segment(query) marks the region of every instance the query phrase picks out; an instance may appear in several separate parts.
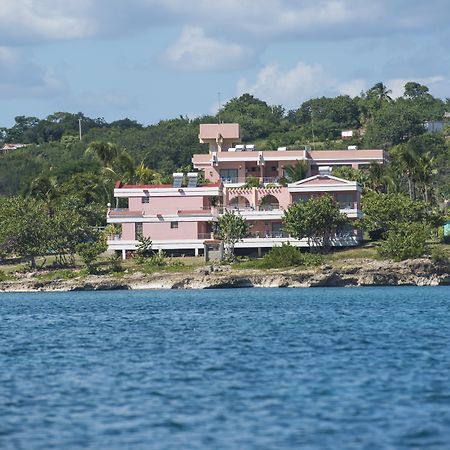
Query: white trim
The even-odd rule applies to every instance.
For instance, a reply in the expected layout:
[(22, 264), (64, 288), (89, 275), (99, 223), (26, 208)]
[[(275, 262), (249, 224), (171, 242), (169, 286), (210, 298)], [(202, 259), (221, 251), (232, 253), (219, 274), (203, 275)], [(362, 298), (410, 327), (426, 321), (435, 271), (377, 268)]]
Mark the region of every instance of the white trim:
[[(246, 238), (235, 244), (235, 248), (270, 248), (280, 246), (284, 243), (290, 243), (290, 245), (298, 247), (308, 247), (307, 240), (303, 239), (299, 240), (291, 238)], [(157, 250), (161, 249), (164, 250), (203, 249), (205, 239), (194, 239), (192, 240), (152, 240), (152, 249)], [(139, 241), (133, 240), (108, 240), (108, 250), (118, 251), (125, 250), (135, 250), (139, 244)], [(332, 239), (332, 247), (357, 246), (360, 241), (354, 236), (344, 237)]]
[(311, 185), (307, 186), (298, 186), (288, 187), (288, 191), (291, 193), (296, 193), (301, 192), (305, 193), (316, 192), (333, 192), (348, 191), (355, 192), (360, 191), (360, 188), (358, 187), (346, 185)]
[(174, 221), (183, 222), (209, 222), (217, 219), (211, 214), (209, 215), (193, 216), (187, 215), (162, 215), (154, 216), (156, 215), (148, 216), (150, 215), (142, 216), (132, 216), (122, 217), (124, 216), (108, 217), (107, 219), (107, 223), (169, 223)]
[(214, 196), (221, 195), (222, 188), (218, 186), (216, 187), (197, 187), (189, 188), (185, 187), (177, 188), (172, 187), (162, 188), (126, 188), (126, 187), (114, 189), (114, 197), (166, 197), (176, 197), (181, 198), (185, 197)]

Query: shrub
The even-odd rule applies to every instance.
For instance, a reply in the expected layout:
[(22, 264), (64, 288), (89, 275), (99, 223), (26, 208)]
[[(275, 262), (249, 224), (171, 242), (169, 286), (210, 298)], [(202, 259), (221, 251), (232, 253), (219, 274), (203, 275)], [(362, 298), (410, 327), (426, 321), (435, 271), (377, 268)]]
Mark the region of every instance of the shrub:
[(448, 263), (449, 259), (442, 247), (437, 246), (432, 249), (431, 258), (432, 262), (436, 264), (439, 264)]
[(120, 255), (113, 255), (108, 259), (109, 271), (113, 273), (118, 273), (123, 272), (122, 259)]
[(323, 259), (321, 255), (308, 253), (302, 253), (299, 249), (288, 244), (284, 244), (281, 246), (274, 247), (262, 258), (261, 267), (270, 268), (279, 268), (297, 266), (314, 266), (322, 264)]
[(416, 223), (398, 222), (388, 231), (385, 239), (381, 244), (378, 250), (380, 254), (385, 257), (391, 258), (397, 261), (404, 260), (410, 258), (417, 258), (423, 256), (426, 250), (426, 242), (430, 235), (430, 227), (421, 223)]

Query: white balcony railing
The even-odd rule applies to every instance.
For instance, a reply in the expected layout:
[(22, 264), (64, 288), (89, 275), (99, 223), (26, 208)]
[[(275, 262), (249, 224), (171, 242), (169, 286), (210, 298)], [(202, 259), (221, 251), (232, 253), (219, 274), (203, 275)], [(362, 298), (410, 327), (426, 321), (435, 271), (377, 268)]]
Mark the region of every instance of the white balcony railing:
[(278, 184), (279, 178), (280, 177), (272, 177), (266, 176), (260, 177), (256, 176), (244, 177), (226, 177), (222, 176), (221, 181), (225, 184), (244, 184), (255, 180), (255, 177), (262, 185), (269, 184)]

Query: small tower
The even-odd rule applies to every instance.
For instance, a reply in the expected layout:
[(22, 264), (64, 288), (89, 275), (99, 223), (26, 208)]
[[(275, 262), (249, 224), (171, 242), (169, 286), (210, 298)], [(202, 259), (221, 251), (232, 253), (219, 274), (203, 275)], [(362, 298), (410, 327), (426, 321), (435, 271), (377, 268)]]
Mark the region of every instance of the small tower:
[(200, 143), (209, 143), (209, 153), (226, 151), (234, 145), (232, 143), (241, 142), (240, 133), (240, 126), (236, 123), (230, 123), (228, 124), (225, 123), (221, 124), (200, 124), (200, 128), (199, 139)]

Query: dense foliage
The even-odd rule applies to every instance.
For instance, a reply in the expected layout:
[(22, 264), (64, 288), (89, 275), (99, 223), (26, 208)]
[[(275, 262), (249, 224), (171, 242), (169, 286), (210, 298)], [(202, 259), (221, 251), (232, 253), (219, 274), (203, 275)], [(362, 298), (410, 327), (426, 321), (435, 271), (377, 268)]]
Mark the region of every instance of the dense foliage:
[(232, 259), (234, 256), (234, 250), (235, 244), (247, 236), (249, 230), (249, 226), (245, 219), (237, 212), (231, 211), (226, 211), (218, 218), (218, 234), (224, 245), (225, 256)]
[(331, 241), (335, 234), (338, 227), (345, 225), (347, 221), (346, 215), (340, 213), (340, 206), (330, 195), (327, 194), (311, 198), (307, 201), (292, 204), (285, 213), (284, 218), (285, 230), (292, 236), (298, 239), (306, 238), (310, 247), (324, 252), (328, 251), (331, 245)]

